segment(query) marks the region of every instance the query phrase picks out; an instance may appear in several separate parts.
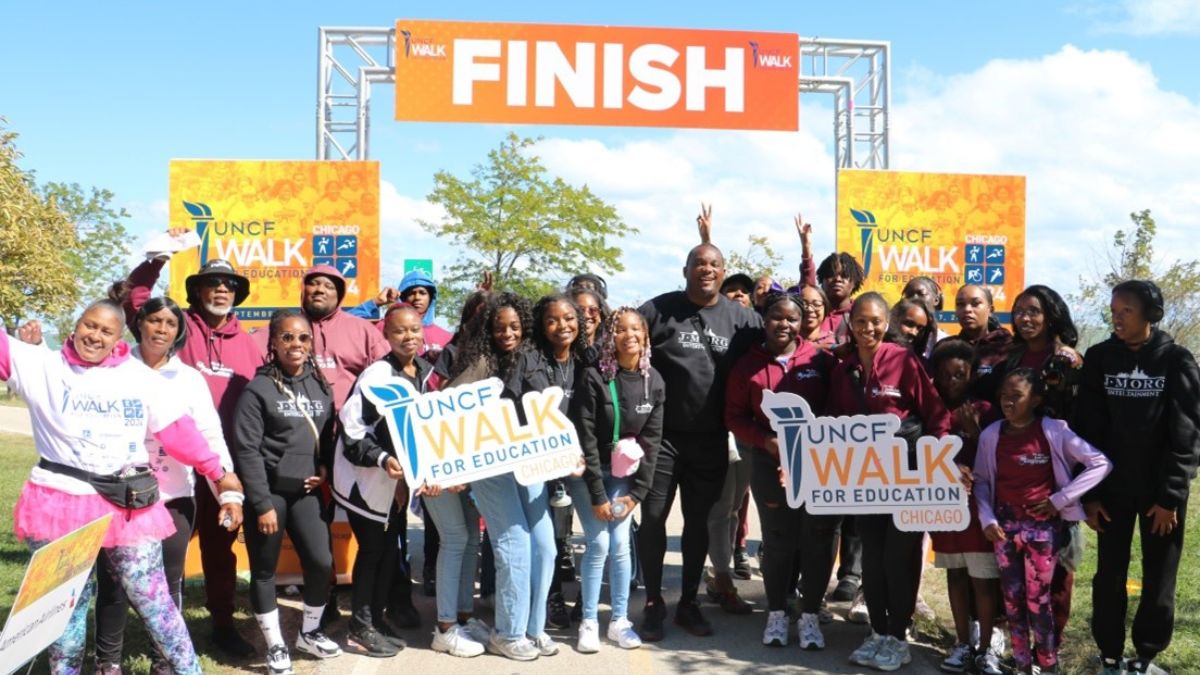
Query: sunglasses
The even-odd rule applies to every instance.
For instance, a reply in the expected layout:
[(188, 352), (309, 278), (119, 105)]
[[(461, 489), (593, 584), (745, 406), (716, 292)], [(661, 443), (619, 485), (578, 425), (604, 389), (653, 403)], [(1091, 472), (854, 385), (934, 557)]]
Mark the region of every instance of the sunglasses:
[(232, 278), (220, 276), (205, 276), (200, 281), (200, 285), (204, 288), (215, 289), (222, 286), (231, 291), (237, 291), (240, 285), (238, 280)]
[(285, 332), (279, 335), (279, 339), (285, 344), (290, 344), (294, 342), (297, 342), (301, 344), (309, 344), (312, 339), (312, 335), (309, 333), (297, 333)]

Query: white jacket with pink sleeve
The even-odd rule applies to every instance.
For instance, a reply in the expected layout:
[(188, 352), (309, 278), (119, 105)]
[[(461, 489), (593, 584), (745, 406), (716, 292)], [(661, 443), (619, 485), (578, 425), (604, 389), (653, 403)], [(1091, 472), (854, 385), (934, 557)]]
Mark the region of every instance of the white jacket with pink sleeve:
[[(1043, 431), (1049, 443), (1056, 491), (1050, 495), (1050, 500), (1064, 520), (1078, 521), (1087, 519), (1079, 499), (1097, 484), (1111, 471), (1111, 462), (1105, 455), (1073, 432), (1063, 420), (1044, 417), (1041, 422)], [(1003, 420), (990, 424), (980, 435), (975, 461), (973, 490), (982, 527), (997, 523), (994, 507), (994, 494), (996, 463), (996, 449)], [(1085, 469), (1074, 477), (1074, 467), (1081, 464)]]

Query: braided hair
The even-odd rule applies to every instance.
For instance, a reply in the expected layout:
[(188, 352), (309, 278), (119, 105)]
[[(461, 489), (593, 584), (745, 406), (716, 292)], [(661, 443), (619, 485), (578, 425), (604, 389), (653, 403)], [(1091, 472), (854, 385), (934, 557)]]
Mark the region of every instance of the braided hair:
[[(616, 353), (616, 332), (621, 319), (625, 315), (631, 313), (639, 319), (647, 342), (638, 361), (638, 369), (642, 376), (645, 389), (645, 396), (649, 397), (649, 386), (651, 363), (651, 351), (648, 327), (644, 318), (636, 308), (626, 305), (614, 310), (603, 328), (603, 335), (596, 338), (600, 348), (599, 369), (606, 379), (611, 380), (615, 378), (619, 369), (619, 365)], [(602, 336), (604, 341), (599, 342)]]
[[(311, 332), (311, 323), (307, 317), (301, 310), (294, 308), (283, 308), (275, 311), (271, 316), (268, 327), (268, 344), (274, 341), (280, 333), (282, 324), (287, 320), (293, 318), (298, 318), (304, 321)], [(284, 374), (278, 363), (277, 357), (273, 349), (269, 348), (270, 359), (267, 365), (267, 373), (271, 378), (280, 393), (285, 393), (286, 389), (283, 382)], [(316, 361), (313, 351), (310, 347), (305, 364), (310, 367), (323, 393), (332, 396), (332, 390)]]

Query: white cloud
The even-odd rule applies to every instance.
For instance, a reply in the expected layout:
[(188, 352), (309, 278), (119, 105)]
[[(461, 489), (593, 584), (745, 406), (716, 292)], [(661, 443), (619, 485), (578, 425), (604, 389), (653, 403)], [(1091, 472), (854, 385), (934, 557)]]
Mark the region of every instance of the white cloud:
[(1140, 36), (1161, 35), (1165, 34), (1194, 35), (1200, 34), (1200, 0), (1122, 0), (1115, 5), (1088, 5), (1084, 11), (1096, 18), (1092, 28), (1103, 33), (1119, 33)]
[(1088, 256), (1106, 246), (1116, 228), (1127, 226), (1130, 211), (1151, 208), (1159, 224), (1158, 250), (1170, 258), (1200, 258), (1200, 247), (1188, 233), (1200, 225), (1200, 198), (1194, 177), (1184, 169), (1194, 163), (1194, 149), (1200, 146), (1200, 106), (1186, 97), (1160, 88), (1149, 66), (1117, 51), (1085, 51), (1068, 45), (1056, 53), (1032, 60), (995, 60), (973, 72), (943, 79), (894, 107), (892, 145), (893, 169), (1027, 175), (1027, 242), (1029, 247), (1026, 282), (1047, 282), (1071, 293), (1080, 275), (1090, 272)]

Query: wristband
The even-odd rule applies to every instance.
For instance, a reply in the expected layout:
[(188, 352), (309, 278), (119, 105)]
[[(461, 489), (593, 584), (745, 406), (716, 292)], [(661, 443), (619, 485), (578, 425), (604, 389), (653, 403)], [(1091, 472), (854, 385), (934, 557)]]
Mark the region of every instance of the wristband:
[(234, 491), (222, 491), (218, 497), (218, 501), (221, 506), (232, 504), (240, 505), (244, 504), (245, 495), (243, 493)]

